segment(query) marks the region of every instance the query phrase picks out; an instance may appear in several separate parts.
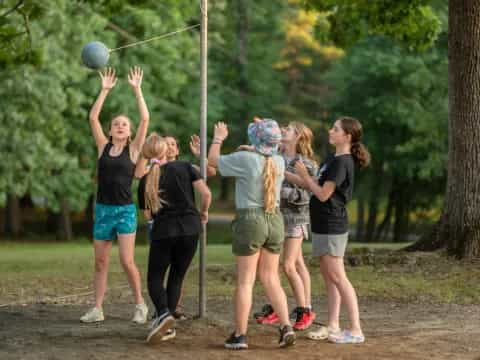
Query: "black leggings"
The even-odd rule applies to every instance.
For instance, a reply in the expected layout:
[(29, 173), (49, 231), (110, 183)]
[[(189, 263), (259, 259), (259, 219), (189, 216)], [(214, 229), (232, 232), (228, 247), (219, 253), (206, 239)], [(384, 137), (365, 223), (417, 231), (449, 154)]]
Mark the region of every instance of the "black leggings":
[[(150, 247), (148, 269), (148, 291), (157, 311), (157, 315), (161, 315), (167, 311), (174, 312), (180, 296), (183, 280), (190, 264), (195, 254), (197, 247), (199, 235), (165, 238), (158, 240), (153, 239)], [(170, 266), (166, 290), (164, 285), (164, 281), (167, 270)]]

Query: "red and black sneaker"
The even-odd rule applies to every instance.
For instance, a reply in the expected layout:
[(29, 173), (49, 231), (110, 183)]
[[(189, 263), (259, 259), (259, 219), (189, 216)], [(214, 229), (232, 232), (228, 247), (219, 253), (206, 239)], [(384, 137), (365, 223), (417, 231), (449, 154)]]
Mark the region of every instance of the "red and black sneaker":
[(312, 324), (316, 316), (314, 312), (311, 310), (307, 308), (300, 308), (297, 312), (297, 318), (295, 323), (293, 326), (294, 330), (300, 331), (301, 330), (305, 330), (309, 328)]
[(274, 311), (272, 306), (269, 304), (264, 304), (260, 312), (255, 312), (253, 315), (255, 319), (261, 318), (271, 314)]
[(270, 325), (272, 324), (276, 324), (280, 323), (280, 320), (278, 316), (275, 312), (272, 312), (272, 313), (266, 316), (259, 318), (257, 318), (257, 323), (262, 324), (266, 324)]
[(275, 324), (279, 323), (279, 319), (276, 313), (274, 312), (273, 307), (269, 304), (265, 304), (262, 308), (261, 312), (255, 313), (254, 316), (258, 324)]

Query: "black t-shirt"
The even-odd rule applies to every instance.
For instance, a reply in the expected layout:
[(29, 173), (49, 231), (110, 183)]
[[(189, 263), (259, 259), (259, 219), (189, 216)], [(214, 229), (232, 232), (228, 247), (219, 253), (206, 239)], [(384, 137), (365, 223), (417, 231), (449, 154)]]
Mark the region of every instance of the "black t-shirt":
[(312, 232), (319, 234), (343, 234), (348, 232), (348, 217), (346, 207), (347, 202), (352, 198), (353, 187), (354, 183), (354, 173), (355, 165), (353, 156), (350, 154), (335, 156), (331, 154), (320, 167), (318, 173), (318, 185), (323, 186), (326, 181), (333, 181), (336, 185), (335, 190), (329, 199), (322, 203), (316, 196), (312, 196), (310, 202), (310, 211)]
[[(172, 237), (196, 235), (201, 232), (201, 225), (200, 216), (195, 204), (194, 189), (192, 183), (202, 178), (200, 174), (190, 163), (185, 161), (172, 161), (161, 166), (161, 175), (159, 183), (159, 188), (161, 199), (166, 202), (163, 206), (156, 214), (152, 214), (154, 222), (151, 237), (153, 241), (168, 237)], [(146, 174), (140, 181), (138, 189), (138, 193), (139, 209), (146, 210), (145, 197)]]

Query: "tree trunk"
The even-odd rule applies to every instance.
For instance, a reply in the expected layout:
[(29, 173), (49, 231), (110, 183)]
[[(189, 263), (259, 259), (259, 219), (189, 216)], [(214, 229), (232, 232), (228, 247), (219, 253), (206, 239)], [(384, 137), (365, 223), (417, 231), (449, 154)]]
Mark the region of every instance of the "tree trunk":
[(480, 3), (476, 0), (449, 0), (449, 120), (450, 126), (449, 139), (450, 143), (449, 152), (449, 159), (448, 178), (451, 182), (452, 190), (448, 192), (444, 206), (446, 223), (442, 227), (442, 235), (448, 239), (447, 244), (449, 253), (460, 258), (471, 258), (480, 257), (480, 184), (479, 180), (480, 166), (480, 60)]
[(395, 192), (396, 191), (395, 186), (395, 180), (392, 186), (392, 187), (392, 188), (389, 194), (386, 212), (381, 224), (378, 227), (375, 236), (375, 242), (380, 242), (386, 239), (389, 230), (394, 206)]
[(446, 192), (441, 218), (431, 233), (424, 237), (417, 243), (406, 249), (409, 250), (433, 250), (446, 245), (449, 253), (459, 258), (471, 259), (480, 257), (480, 183), (478, 179), (480, 171), (480, 61), (480, 2), (476, 0), (449, 0), (449, 121), (448, 134), (449, 140), (448, 163), (448, 170)]
[(365, 199), (361, 196), (359, 196), (357, 200), (357, 214), (356, 235), (356, 240), (360, 242), (360, 241), (364, 241), (363, 240), (365, 229)]
[(380, 190), (384, 184), (382, 164), (384, 163), (379, 163), (374, 169), (373, 178), (370, 196), (368, 203), (368, 217), (366, 229), (364, 239), (364, 241), (369, 242), (374, 241), (374, 237), (377, 223), (377, 219), (378, 209), (380, 198)]
[(71, 217), (69, 205), (67, 199), (63, 198), (60, 201), (60, 212), (58, 216), (57, 231), (57, 240), (63, 240), (70, 241), (73, 239), (73, 235)]
[[(405, 191), (401, 191), (399, 190), (396, 194), (394, 204), (395, 212), (395, 216), (393, 234), (393, 242), (405, 242), (407, 238), (408, 233), (409, 199), (407, 195), (406, 197)], [(402, 187), (405, 189), (406, 187)]]
[(442, 212), (440, 220), (430, 233), (411, 246), (406, 250), (435, 250), (446, 245), (449, 253), (459, 258), (471, 259), (480, 257), (480, 183), (478, 179), (480, 171), (480, 56), (480, 2), (476, 0), (448, 0), (448, 20), (449, 24), (448, 41), (448, 93), (449, 103), (448, 126), (448, 167), (447, 184)]
[(9, 193), (7, 196), (7, 203), (5, 215), (6, 215), (5, 224), (5, 234), (14, 238), (19, 238), (22, 232), (22, 224), (20, 203), (20, 199), (16, 195)]
[(369, 242), (373, 242), (376, 227), (376, 223), (378, 211), (378, 206), (379, 200), (378, 195), (373, 192), (372, 192), (368, 205), (368, 218), (364, 239), (364, 241)]

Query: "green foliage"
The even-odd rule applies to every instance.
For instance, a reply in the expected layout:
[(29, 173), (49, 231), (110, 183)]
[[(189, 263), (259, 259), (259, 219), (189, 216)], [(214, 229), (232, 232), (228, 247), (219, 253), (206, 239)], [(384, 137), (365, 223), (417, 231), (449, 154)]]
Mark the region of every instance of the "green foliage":
[(360, 39), (370, 36), (377, 35), (387, 36), (404, 44), (410, 49), (423, 50), (432, 46), (436, 40), (441, 30), (441, 24), (437, 15), (429, 4), (433, 1), (425, 0), (407, 0), (403, 1), (391, 0), (378, 0), (374, 1), (364, 0), (303, 0), (304, 6), (312, 7), (322, 11), (330, 12), (331, 36), (335, 43), (342, 47), (350, 46)]

